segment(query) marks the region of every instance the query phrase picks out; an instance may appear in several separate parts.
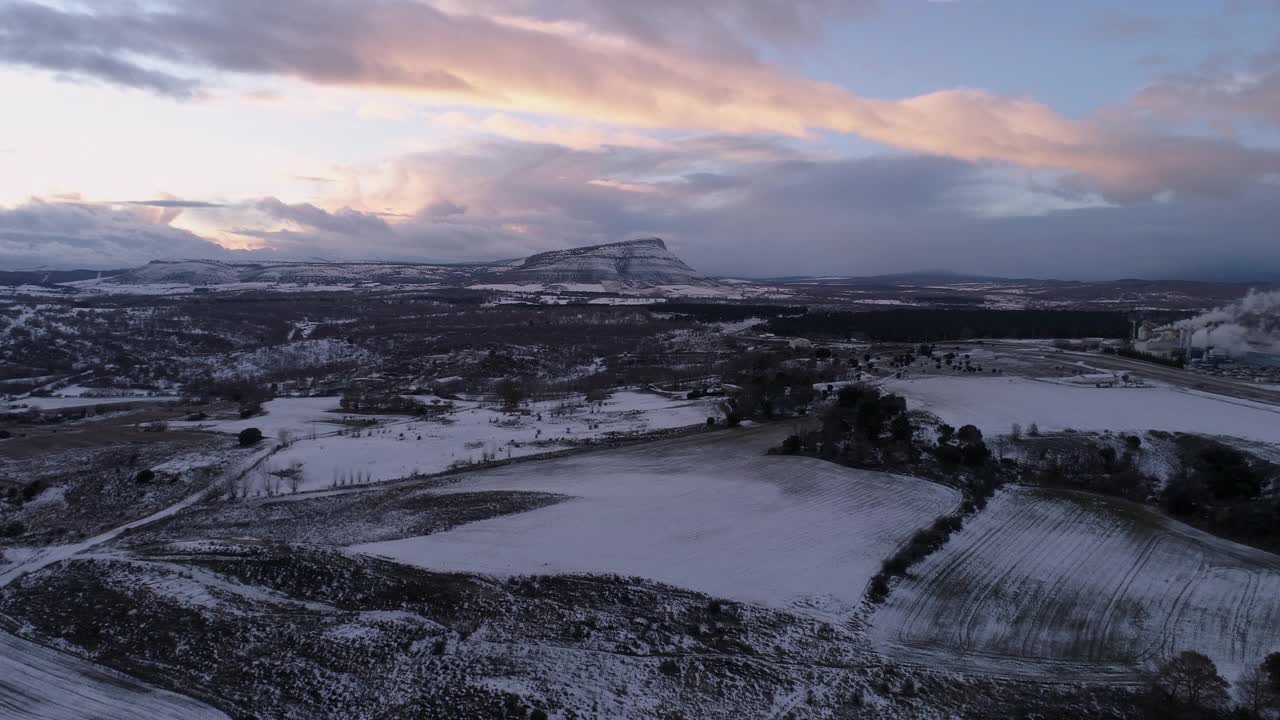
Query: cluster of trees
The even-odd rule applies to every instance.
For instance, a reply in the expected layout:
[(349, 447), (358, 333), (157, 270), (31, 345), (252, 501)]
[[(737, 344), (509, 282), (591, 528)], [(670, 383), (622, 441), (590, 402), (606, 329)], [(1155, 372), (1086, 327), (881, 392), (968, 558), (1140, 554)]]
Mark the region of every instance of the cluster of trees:
[(701, 322), (736, 322), (753, 318), (766, 318), (782, 316), (796, 316), (805, 314), (809, 309), (804, 306), (787, 306), (767, 304), (684, 303), (664, 303), (651, 308), (655, 312), (688, 316)]
[(898, 395), (884, 393), (876, 387), (865, 385), (849, 385), (839, 389), (835, 401), (822, 415), (820, 431), (809, 441), (817, 455), (831, 459), (838, 458), (857, 464), (879, 464), (887, 460), (886, 456), (895, 454), (905, 459), (912, 459), (914, 455), (913, 438), (916, 430), (908, 414), (905, 399)]
[(357, 387), (348, 389), (340, 398), (339, 405), (342, 410), (357, 413), (406, 414), (413, 415), (420, 414), (426, 410), (425, 404), (412, 397), (393, 392), (386, 388)]
[[(1066, 444), (1063, 438), (1054, 438), (1052, 450), (1045, 450), (1036, 457), (1034, 453), (1028, 453), (1026, 477), (1042, 485), (1076, 488), (1125, 498), (1137, 502), (1150, 501), (1157, 483), (1156, 479), (1142, 471), (1138, 456), (1143, 443), (1138, 435), (1121, 435), (1121, 450), (1110, 444), (1082, 440), (1076, 443)], [(1021, 439), (1021, 428), (1015, 425), (1010, 437), (1016, 442)], [(1033, 437), (1039, 435), (1033, 423), (1026, 435)]]
[(262, 404), (274, 397), (272, 386), (247, 379), (235, 379), (233, 380), (200, 380), (187, 383), (185, 388), (188, 395), (219, 399), (235, 403), (239, 406), (239, 413), (242, 418), (254, 417), (262, 412)]
[(944, 469), (953, 471), (962, 465), (972, 468), (980, 468), (986, 465), (991, 455), (980, 430), (972, 424), (963, 425), (957, 432), (951, 425), (943, 424), (938, 428), (938, 442), (932, 452)]
[(817, 397), (813, 387), (816, 381), (814, 373), (806, 367), (797, 367), (783, 355), (772, 353), (752, 353), (741, 357), (727, 368), (722, 377), (722, 386), (732, 386), (736, 388), (729, 402), (731, 409), (726, 420), (732, 426), (745, 419), (756, 417), (770, 418), (807, 413), (809, 404)]
[(1247, 670), (1235, 686), (1236, 704), (1232, 706), (1231, 683), (1221, 675), (1212, 659), (1198, 652), (1187, 650), (1163, 661), (1151, 672), (1143, 704), (1149, 717), (1176, 720), (1202, 720), (1235, 718), (1259, 720), (1280, 715), (1280, 652), (1271, 653), (1258, 665)]
[(1098, 311), (1044, 310), (921, 309), (896, 309), (867, 312), (826, 312), (773, 318), (768, 323), (768, 330), (778, 335), (847, 339), (862, 336), (878, 341), (913, 342), (951, 341), (972, 338), (1069, 338), (1098, 337), (1124, 339), (1129, 335), (1129, 323), (1123, 313)]
[(1211, 532), (1251, 544), (1272, 549), (1280, 547), (1280, 499), (1263, 495), (1264, 488), (1280, 479), (1280, 470), (1275, 465), (1250, 456), (1239, 450), (1215, 441), (1195, 438), (1185, 438), (1180, 441), (1182, 445), (1182, 464), (1179, 472), (1166, 486), (1161, 497), (1167, 511), (1178, 517), (1206, 526)]

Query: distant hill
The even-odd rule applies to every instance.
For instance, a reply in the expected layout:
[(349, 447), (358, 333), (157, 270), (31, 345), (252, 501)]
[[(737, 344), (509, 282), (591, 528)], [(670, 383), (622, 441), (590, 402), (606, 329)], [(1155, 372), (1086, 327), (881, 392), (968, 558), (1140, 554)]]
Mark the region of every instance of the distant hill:
[(463, 286), (471, 285), (574, 286), (599, 286), (611, 289), (629, 289), (674, 286), (714, 287), (720, 284), (693, 269), (669, 251), (661, 239), (651, 238), (540, 253), (520, 260), (466, 264), (282, 262), (232, 263), (208, 260), (154, 261), (140, 268), (118, 272), (106, 282), (118, 285), (169, 285), (212, 286), (239, 283), (256, 283), (301, 285), (351, 285), (368, 283), (410, 285)]
[(105, 271), (91, 270), (32, 270), (30, 271), (0, 271), (0, 286), (13, 286), (30, 285), (52, 287), (63, 283), (95, 279), (101, 277), (108, 277), (126, 272), (125, 270), (109, 270)]
[(718, 284), (690, 267), (668, 250), (663, 240), (656, 238), (649, 238), (623, 242), (546, 252), (530, 256), (517, 266), (498, 274), (495, 279), (515, 284), (608, 284), (631, 288), (680, 285), (713, 286)]

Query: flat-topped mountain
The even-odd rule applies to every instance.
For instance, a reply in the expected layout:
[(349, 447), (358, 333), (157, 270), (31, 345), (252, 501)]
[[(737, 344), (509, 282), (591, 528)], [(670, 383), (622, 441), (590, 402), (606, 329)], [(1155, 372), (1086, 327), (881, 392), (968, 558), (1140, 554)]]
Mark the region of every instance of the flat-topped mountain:
[(679, 285), (710, 286), (718, 284), (692, 268), (668, 250), (663, 240), (656, 237), (623, 242), (545, 252), (528, 257), (519, 265), (498, 275), (502, 281), (514, 284), (614, 284), (625, 287), (645, 287)]
[(662, 239), (651, 238), (540, 253), (521, 260), (463, 264), (389, 263), (264, 262), (240, 263), (205, 260), (157, 261), (117, 274), (101, 282), (117, 285), (176, 285), (211, 286), (244, 283), (299, 285), (346, 285), (366, 283), (409, 285), (462, 286), (482, 284), (597, 286), (615, 288), (646, 288), (666, 286), (717, 286), (716, 282), (695, 271), (667, 249)]

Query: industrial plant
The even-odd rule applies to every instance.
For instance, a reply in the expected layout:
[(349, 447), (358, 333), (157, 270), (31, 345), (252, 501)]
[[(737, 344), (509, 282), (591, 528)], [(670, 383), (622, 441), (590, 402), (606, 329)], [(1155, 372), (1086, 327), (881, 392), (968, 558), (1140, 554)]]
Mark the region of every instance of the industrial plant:
[(1134, 319), (1134, 329), (1131, 344), (1133, 350), (1156, 357), (1181, 362), (1191, 369), (1215, 374), (1251, 379), (1259, 382), (1280, 383), (1280, 292), (1263, 293), (1251, 293), (1237, 302), (1185, 320), (1159, 325), (1149, 319)]

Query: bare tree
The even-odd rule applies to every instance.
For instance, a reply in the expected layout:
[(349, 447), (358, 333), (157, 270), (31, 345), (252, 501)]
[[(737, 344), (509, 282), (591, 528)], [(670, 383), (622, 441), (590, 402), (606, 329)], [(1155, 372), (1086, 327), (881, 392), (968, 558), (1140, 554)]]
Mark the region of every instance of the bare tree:
[(525, 397), (525, 389), (519, 382), (508, 378), (504, 378), (496, 383), (494, 387), (495, 392), (502, 401), (505, 407), (510, 408), (518, 407)]
[(1245, 672), (1237, 682), (1236, 689), (1236, 694), (1242, 708), (1254, 718), (1262, 718), (1264, 712), (1275, 706), (1277, 699), (1267, 676), (1260, 666), (1251, 668)]
[(1228, 700), (1228, 690), (1230, 683), (1219, 674), (1213, 661), (1203, 654), (1193, 651), (1184, 651), (1160, 665), (1153, 680), (1153, 686), (1166, 700), (1196, 707), (1221, 706)]
[(294, 460), (290, 465), (286, 472), (287, 481), (291, 492), (296, 494), (298, 492), (303, 480), (303, 467), (301, 461)]

